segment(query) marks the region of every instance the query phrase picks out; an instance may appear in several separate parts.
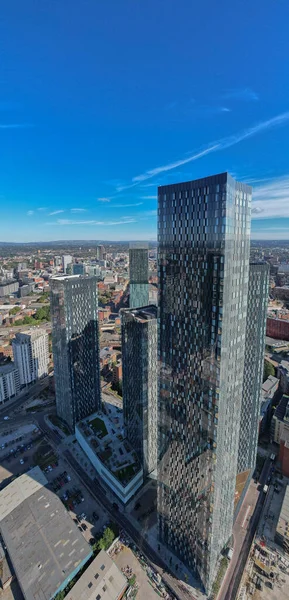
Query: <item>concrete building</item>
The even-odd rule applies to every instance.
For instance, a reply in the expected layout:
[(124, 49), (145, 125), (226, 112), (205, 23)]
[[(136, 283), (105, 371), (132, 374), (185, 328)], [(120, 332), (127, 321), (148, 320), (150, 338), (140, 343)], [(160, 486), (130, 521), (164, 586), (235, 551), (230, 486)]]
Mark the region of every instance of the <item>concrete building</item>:
[(119, 600), (123, 597), (128, 585), (127, 579), (118, 568), (108, 554), (103, 549), (85, 571), (77, 582), (65, 597), (65, 600)]
[(122, 381), (123, 376), (122, 365), (122, 361), (118, 361), (113, 367), (113, 382), (114, 384), (118, 384), (121, 380)]
[(25, 600), (51, 600), (56, 594), (65, 589), (67, 585), (78, 573), (92, 555), (92, 550), (64, 507), (57, 495), (47, 489), (47, 480), (40, 468), (36, 467), (17, 478), (0, 492), (0, 530), (15, 572), (20, 588)]
[(14, 280), (6, 280), (1, 282), (0, 283), (0, 297), (2, 297), (14, 294), (18, 292), (19, 286), (19, 282)]
[(289, 340), (289, 320), (268, 317), (267, 322), (266, 330), (267, 336), (278, 339), (283, 340)]
[(273, 415), (271, 425), (271, 438), (275, 443), (280, 444), (280, 440), (289, 440), (289, 395), (283, 395), (282, 398)]
[(77, 423), (75, 430), (76, 439), (89, 459), (91, 463), (103, 481), (114, 493), (122, 503), (126, 504), (141, 486), (143, 482), (143, 471), (134, 450), (123, 436), (123, 427), (122, 416), (118, 412), (112, 419), (107, 415), (99, 412)]
[(104, 261), (106, 257), (105, 247), (103, 245), (99, 244), (96, 249), (96, 259), (99, 261)]
[(287, 485), (279, 517), (276, 529), (275, 540), (288, 554), (289, 550), (289, 533), (288, 529), (289, 515), (289, 486)]
[(136, 308), (149, 305), (149, 282), (148, 284), (149, 275), (148, 244), (138, 243), (131, 243), (129, 250), (129, 263), (130, 295), (129, 304), (131, 308)]
[(76, 263), (72, 265), (72, 274), (75, 275), (84, 275), (85, 273), (85, 267), (84, 263)]
[(265, 263), (250, 263), (246, 328), (245, 343), (245, 355), (243, 385), (242, 398), (240, 432), (238, 456), (238, 473), (249, 471), (255, 468), (256, 461), (260, 415), (260, 400), (263, 377), (265, 344), (266, 321), (269, 289), (269, 266)]
[(277, 376), (280, 382), (279, 385), (280, 389), (283, 394), (288, 394), (289, 396), (289, 361), (282, 360), (278, 366), (277, 369)]
[(123, 380), (123, 401), (124, 421), (126, 436), (136, 451), (143, 468), (145, 476), (155, 470), (157, 465), (157, 407), (158, 385), (157, 326), (157, 306), (147, 306), (139, 309), (125, 309), (121, 311), (122, 342)]
[(101, 400), (100, 385), (98, 335), (98, 309), (97, 280), (92, 277), (83, 276), (57, 276), (50, 279), (51, 295), (52, 343), (54, 362), (54, 372), (57, 412), (59, 416), (65, 420), (73, 431), (75, 423), (99, 409)]
[(264, 381), (261, 388), (261, 392), (264, 399), (273, 399), (277, 391), (279, 386), (279, 379), (271, 375)]
[(73, 259), (74, 258), (70, 255), (63, 255), (62, 258), (62, 266), (63, 272), (65, 275), (67, 271), (67, 267), (72, 263)]
[(48, 335), (44, 329), (34, 328), (23, 332), (17, 332), (12, 342), (14, 362), (19, 372), (19, 377), (20, 385), (26, 385), (44, 377), (48, 375), (49, 357)]
[(0, 402), (1, 404), (12, 398), (19, 393), (20, 389), (19, 378), (19, 374), (18, 370), (15, 366), (14, 363), (10, 362), (3, 366), (0, 366)]
[(158, 515), (159, 537), (193, 572), (197, 572), (207, 592), (211, 592), (219, 556), (232, 534), (239, 440), (245, 347), (250, 241), (250, 219), (251, 187), (234, 180), (227, 172), (219, 175), (188, 182), (159, 187), (158, 196), (159, 359), (160, 367), (158, 426)]

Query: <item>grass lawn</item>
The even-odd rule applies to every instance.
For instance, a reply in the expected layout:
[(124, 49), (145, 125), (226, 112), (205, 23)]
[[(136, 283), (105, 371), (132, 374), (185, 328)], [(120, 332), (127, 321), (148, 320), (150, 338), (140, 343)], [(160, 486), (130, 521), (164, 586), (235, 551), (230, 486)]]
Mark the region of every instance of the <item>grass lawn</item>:
[(135, 468), (134, 470), (135, 465), (128, 465), (128, 466), (118, 470), (119, 471), (114, 472), (114, 474), (120, 482), (121, 481), (130, 479), (135, 473)]
[(70, 435), (70, 431), (68, 427), (55, 415), (49, 415), (49, 419), (53, 425), (58, 427), (58, 428), (62, 430), (65, 435)]
[(220, 560), (220, 564), (219, 569), (212, 587), (212, 594), (213, 598), (216, 598), (218, 594), (221, 585), (227, 569), (229, 562), (228, 558), (224, 557)]
[(98, 418), (96, 418), (91, 421), (90, 422), (90, 426), (97, 432), (101, 431), (102, 435), (99, 437), (105, 437), (108, 433), (106, 426), (102, 419)]

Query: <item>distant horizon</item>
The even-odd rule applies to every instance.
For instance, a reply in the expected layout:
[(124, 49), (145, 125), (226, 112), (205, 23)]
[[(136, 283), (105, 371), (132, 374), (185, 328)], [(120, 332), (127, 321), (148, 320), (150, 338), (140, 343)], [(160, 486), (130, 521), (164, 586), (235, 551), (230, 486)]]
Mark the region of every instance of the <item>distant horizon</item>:
[[(146, 242), (150, 244), (157, 244), (157, 239), (153, 239), (143, 238), (138, 239), (134, 238), (130, 239), (126, 238), (127, 239), (90, 239), (92, 238), (84, 239), (71, 238), (69, 239), (43, 240), (25, 241), (16, 242), (12, 241), (0, 241), (0, 248), (6, 246), (13, 245), (11, 246), (32, 245), (43, 245), (47, 244), (51, 245), (56, 244), (54, 245), (66, 244), (64, 245), (73, 244), (83, 244), (87, 245), (91, 244), (95, 245), (102, 244), (128, 244), (134, 242)], [(284, 243), (289, 244), (289, 237), (284, 239), (278, 238), (253, 238), (251, 235), (251, 242), (275, 242), (279, 244)]]

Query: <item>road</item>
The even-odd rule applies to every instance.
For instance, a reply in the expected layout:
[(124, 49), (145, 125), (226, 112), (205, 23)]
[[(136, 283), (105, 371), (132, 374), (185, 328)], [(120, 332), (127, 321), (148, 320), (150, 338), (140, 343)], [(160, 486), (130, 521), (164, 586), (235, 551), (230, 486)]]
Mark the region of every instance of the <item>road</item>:
[[(0, 327), (0, 334), (3, 335), (7, 335), (7, 336), (11, 333), (15, 333), (19, 331), (25, 331), (26, 329), (30, 329), (34, 326), (30, 324), (31, 325), (18, 325), (20, 326), (15, 325), (11, 327), (11, 325), (10, 325), (6, 327)], [(35, 326), (38, 327), (42, 329), (44, 329), (48, 332), (50, 332), (52, 327), (51, 322), (44, 322), (40, 325)], [(41, 308), (41, 305), (39, 305), (38, 308)]]
[(3, 415), (9, 415), (9, 413), (17, 408), (26, 401), (31, 398), (35, 395), (41, 393), (49, 385), (50, 377), (48, 374), (48, 376), (38, 381), (34, 384), (29, 387), (23, 389), (18, 396), (6, 402), (2, 405), (0, 405), (0, 421), (2, 416)]
[(252, 543), (260, 518), (266, 495), (263, 491), (263, 487), (267, 480), (271, 467), (271, 462), (269, 457), (265, 463), (259, 480), (259, 484), (261, 487), (255, 509), (250, 520), (244, 540), (237, 557), (232, 565), (233, 569), (229, 566), (222, 586), (218, 596), (218, 600), (235, 600), (249, 554)]

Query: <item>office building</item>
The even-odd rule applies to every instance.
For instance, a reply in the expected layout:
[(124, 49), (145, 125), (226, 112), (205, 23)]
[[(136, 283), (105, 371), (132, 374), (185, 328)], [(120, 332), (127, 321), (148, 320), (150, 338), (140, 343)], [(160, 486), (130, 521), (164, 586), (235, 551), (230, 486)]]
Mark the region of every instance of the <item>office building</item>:
[(249, 277), (247, 311), (244, 372), (241, 413), (240, 433), (238, 459), (238, 474), (255, 468), (257, 449), (260, 414), (260, 401), (263, 379), (266, 323), (269, 287), (269, 265), (265, 263), (250, 263), (249, 270)]
[(85, 267), (84, 263), (76, 263), (72, 265), (72, 274), (75, 275), (84, 275), (85, 273)]
[(129, 267), (130, 289), (130, 301), (129, 299), (130, 308), (137, 308), (149, 305), (149, 285), (148, 281), (149, 275), (148, 252), (148, 245), (141, 243), (131, 243), (129, 250)]
[(26, 385), (36, 381), (48, 375), (49, 359), (49, 354), (48, 335), (44, 329), (34, 328), (21, 332), (17, 332), (12, 342), (13, 353), (15, 366), (18, 368), (20, 385)]
[(207, 592), (211, 591), (221, 550), (227, 544), (232, 532), (238, 454), (244, 362), (249, 264), (251, 187), (234, 180), (227, 172), (222, 174), (189, 182), (159, 187), (158, 191), (159, 205), (158, 213), (159, 345), (160, 372), (158, 418), (158, 520), (160, 540), (172, 550), (193, 572), (197, 572)]
[(0, 283), (0, 297), (3, 297), (17, 293), (19, 288), (19, 282), (15, 280), (8, 280), (8, 279), (1, 282)]
[(51, 296), (52, 343), (54, 362), (54, 373), (57, 414), (65, 420), (73, 431), (75, 423), (99, 409), (101, 400), (100, 387), (98, 338), (98, 312), (97, 281), (95, 277), (79, 276), (75, 275), (50, 278)]
[(16, 577), (25, 600), (50, 600), (67, 587), (68, 583), (74, 578), (92, 556), (93, 552), (91, 547), (87, 542), (56, 494), (47, 488), (48, 481), (38, 465), (17, 478), (0, 492), (0, 531), (9, 555)]
[(96, 252), (96, 258), (98, 261), (102, 261), (105, 260), (106, 256), (106, 254), (104, 246), (100, 244), (101, 245), (97, 245)]
[(123, 400), (124, 422), (126, 435), (136, 452), (143, 467), (144, 475), (146, 475), (154, 470), (157, 464), (157, 401), (158, 383), (157, 336), (157, 308), (153, 306), (147, 306), (137, 309), (125, 309), (121, 311), (122, 342), (123, 380)]
[(10, 362), (0, 367), (0, 402), (1, 404), (12, 398), (19, 393), (20, 389), (19, 379), (19, 375), (18, 370), (12, 362)]
[(63, 255), (62, 258), (62, 265), (63, 273), (66, 274), (68, 266), (72, 263), (73, 259), (71, 255)]

